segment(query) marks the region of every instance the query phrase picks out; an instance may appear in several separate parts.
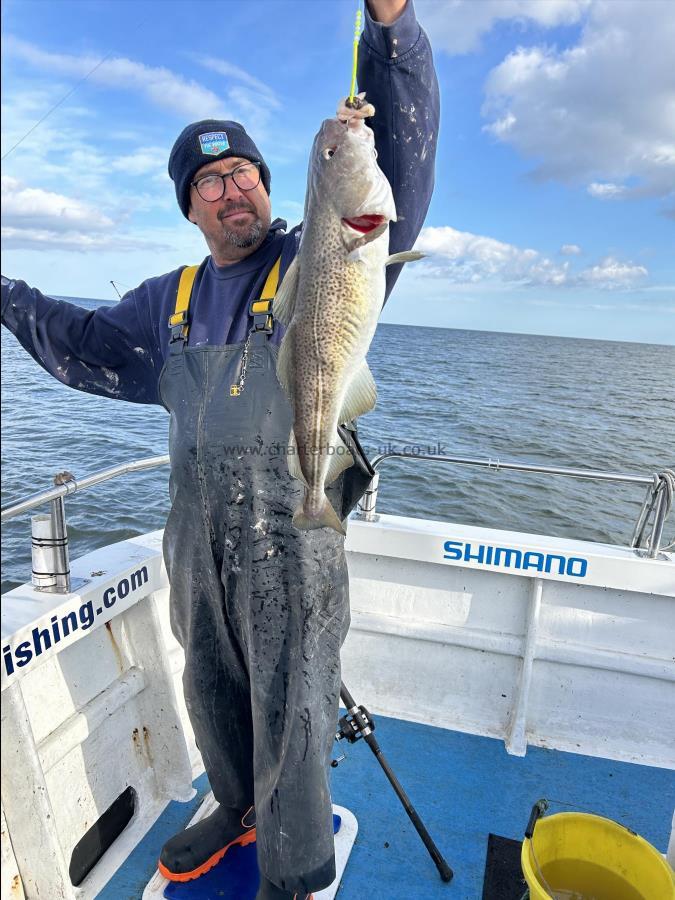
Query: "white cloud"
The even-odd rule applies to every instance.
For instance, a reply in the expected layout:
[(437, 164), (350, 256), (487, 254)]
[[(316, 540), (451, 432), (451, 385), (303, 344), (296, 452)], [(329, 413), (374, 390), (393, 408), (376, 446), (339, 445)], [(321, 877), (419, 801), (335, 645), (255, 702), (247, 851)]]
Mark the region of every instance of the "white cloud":
[(86, 233), (74, 231), (57, 232), (52, 230), (31, 228), (30, 230), (3, 226), (1, 230), (3, 250), (15, 250), (66, 251), (108, 253), (141, 251), (145, 253), (151, 252), (155, 253), (171, 249), (168, 245), (145, 239), (141, 239), (128, 235)]
[[(282, 104), (273, 88), (241, 68), (221, 59), (190, 54), (190, 58), (209, 70), (230, 79), (230, 83), (217, 94), (194, 80), (187, 79), (164, 67), (152, 67), (124, 57), (113, 57), (102, 62), (94, 56), (47, 52), (33, 44), (9, 35), (5, 40), (6, 53), (34, 69), (69, 78), (87, 78), (88, 82), (112, 89), (131, 91), (142, 96), (152, 104), (192, 121), (202, 118), (225, 118), (244, 120), (247, 128), (260, 138), (265, 131), (272, 112), (282, 109)], [(41, 115), (54, 105), (55, 101), (34, 104), (34, 116)], [(63, 85), (62, 95), (68, 89)]]
[(608, 256), (595, 265), (584, 270), (579, 274), (578, 279), (580, 283), (586, 283), (602, 289), (617, 289), (634, 287), (636, 283), (649, 275), (647, 269), (643, 266), (630, 263), (624, 263), (611, 256)]
[(128, 251), (140, 250), (156, 252), (168, 246), (151, 238), (125, 233), (113, 219), (94, 206), (63, 194), (27, 186), (16, 179), (8, 176), (2, 176), (2, 208), (3, 212), (2, 239), (3, 250), (29, 249), (45, 251), (67, 250), (112, 252), (121, 250)]
[(224, 59), (192, 54), (191, 58), (200, 65), (228, 79), (223, 91), (227, 99), (227, 106), (234, 111), (233, 115), (244, 123), (247, 130), (259, 141), (265, 137), (271, 115), (282, 108), (282, 104), (275, 91), (267, 84), (241, 68)]
[(416, 9), (420, 21), (428, 33), (435, 49), (454, 54), (467, 53), (479, 49), (481, 37), (492, 29), (497, 22), (511, 20), (522, 25), (530, 23), (547, 28), (563, 25), (570, 25), (578, 22), (591, 0), (510, 0), (416, 0)]
[(626, 193), (626, 187), (608, 182), (603, 183), (597, 182), (593, 182), (587, 186), (587, 192), (593, 197), (601, 199), (614, 199), (620, 197)]
[(169, 151), (166, 147), (152, 147), (145, 146), (130, 153), (115, 158), (107, 165), (111, 170), (124, 172), (128, 175), (160, 174), (165, 175)]
[(574, 244), (563, 244), (560, 250), (560, 254), (569, 256), (581, 254), (582, 250), (578, 245)]
[(533, 249), (522, 249), (489, 237), (459, 231), (449, 226), (424, 228), (415, 244), (415, 248), (431, 255), (425, 266), (428, 271), (457, 283), (473, 283), (494, 279), (525, 284), (562, 285), (568, 280), (568, 263), (557, 265)]
[(42, 228), (52, 232), (65, 232), (74, 229), (89, 229), (93, 231), (105, 230), (113, 225), (112, 220), (94, 207), (76, 199), (57, 193), (24, 186), (17, 179), (6, 176), (1, 176), (3, 224), (13, 227), (29, 229), (33, 227)]
[(569, 310), (589, 311), (589, 309), (619, 313), (627, 311), (638, 312), (643, 315), (651, 315), (655, 313), (665, 313), (671, 315), (675, 315), (675, 305), (656, 304), (646, 299), (641, 302), (623, 302), (603, 303), (571, 302), (567, 299), (558, 300), (534, 298), (522, 301), (530, 306), (549, 308), (559, 308)]
[[(569, 261), (558, 264), (534, 249), (523, 248), (488, 237), (460, 231), (448, 226), (424, 228), (414, 247), (430, 255), (421, 268), (429, 275), (462, 285), (494, 283), (555, 288), (593, 287), (604, 290), (629, 289), (648, 275), (647, 269), (640, 265), (622, 262), (611, 256), (606, 257), (597, 264), (578, 272), (573, 271)], [(581, 250), (576, 245), (566, 245), (569, 255), (574, 255)]]
[(266, 102), (275, 108), (280, 108), (281, 104), (277, 97), (276, 92), (268, 85), (259, 79), (251, 75), (243, 69), (221, 58), (216, 58), (194, 54), (192, 58), (199, 64), (221, 75), (241, 82), (251, 88), (259, 95), (266, 98)]
[(278, 207), (282, 210), (290, 213), (297, 217), (301, 220), (304, 213), (304, 203), (294, 200), (283, 200), (278, 203)]
[(179, 115), (194, 119), (224, 116), (222, 100), (214, 93), (193, 80), (188, 80), (164, 67), (151, 67), (123, 57), (113, 57), (101, 63), (101, 58), (46, 52), (34, 45), (9, 35), (6, 39), (6, 52), (39, 70), (70, 77), (88, 78), (89, 82), (107, 87), (133, 91), (142, 95), (153, 104)]
[(483, 111), (490, 121), (486, 128), (499, 140), (507, 142), (527, 158), (538, 161), (534, 174), (541, 179), (555, 179), (574, 184), (589, 183), (592, 196), (667, 196), (675, 184), (675, 66), (671, 63), (675, 38), (675, 17), (671, 3), (648, 0), (617, 2), (598, 0), (592, 4), (579, 43), (564, 51), (554, 47), (519, 47), (489, 74)]
[[(91, 127), (76, 110), (64, 104), (58, 111), (58, 115), (43, 122), (35, 133), (37, 140), (31, 135), (3, 164), (3, 170), (25, 185), (67, 196), (69, 200), (98, 209), (114, 220), (127, 219), (132, 212), (171, 209), (175, 206), (174, 192), (166, 168), (171, 142), (149, 144), (139, 133), (114, 129), (110, 134), (111, 139), (92, 152)], [(13, 146), (63, 94), (63, 86), (55, 82), (50, 89), (15, 89), (2, 105), (3, 129), (3, 153)]]

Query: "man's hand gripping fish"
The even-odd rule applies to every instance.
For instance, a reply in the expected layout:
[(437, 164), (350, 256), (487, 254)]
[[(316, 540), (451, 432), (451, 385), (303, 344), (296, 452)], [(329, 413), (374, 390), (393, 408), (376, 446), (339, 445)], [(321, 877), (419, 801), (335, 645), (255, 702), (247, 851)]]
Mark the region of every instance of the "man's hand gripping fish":
[(274, 304), (275, 317), (288, 326), (278, 356), (277, 374), (292, 404), (293, 423), (288, 456), (290, 474), (304, 482), (306, 489), (303, 504), (294, 512), (293, 523), (302, 530), (327, 526), (345, 534), (342, 524), (324, 491), (354, 461), (336, 428), (373, 409), (377, 398), (376, 387), (365, 358), (384, 302), (386, 265), (422, 258), (422, 253), (408, 252), (388, 256), (389, 222), (397, 219), (391, 187), (377, 164), (373, 133), (364, 120), (376, 112), (360, 94), (354, 108), (342, 101), (335, 117), (324, 121), (314, 140), (309, 165), (303, 229), (298, 253), (285, 275)]

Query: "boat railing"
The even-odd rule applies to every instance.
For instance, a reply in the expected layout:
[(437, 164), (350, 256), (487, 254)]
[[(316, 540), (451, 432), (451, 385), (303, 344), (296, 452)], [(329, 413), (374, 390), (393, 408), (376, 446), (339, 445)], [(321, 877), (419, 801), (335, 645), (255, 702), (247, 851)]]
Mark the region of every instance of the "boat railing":
[[(378, 468), (386, 461), (392, 459), (437, 462), (485, 468), (494, 471), (514, 471), (645, 486), (646, 494), (629, 544), (638, 554), (656, 560), (663, 549), (661, 545), (665, 522), (672, 505), (675, 488), (675, 471), (668, 469), (650, 476), (548, 466), (491, 458), (478, 458), (440, 454), (419, 454), (402, 451), (388, 451), (377, 456), (371, 461), (375, 474), (367, 490), (357, 506), (355, 517), (367, 522), (375, 522), (379, 517), (376, 511), (379, 476)], [(138, 460), (96, 472), (79, 479), (68, 472), (58, 473), (54, 478), (54, 486), (3, 508), (0, 515), (3, 523), (31, 510), (49, 503), (51, 513), (32, 517), (32, 583), (37, 590), (55, 593), (68, 593), (71, 589), (67, 530), (64, 497), (130, 473), (152, 469), (169, 463), (169, 455), (163, 455)]]
[(376, 507), (379, 477), (378, 467), (388, 459), (413, 459), (417, 461), (440, 462), (486, 468), (495, 471), (516, 471), (617, 483), (644, 485), (647, 490), (631, 539), (630, 546), (650, 558), (657, 558), (661, 550), (665, 522), (672, 505), (675, 492), (675, 471), (667, 469), (649, 476), (560, 467), (555, 467), (491, 458), (478, 458), (440, 454), (418, 454), (402, 451), (388, 451), (375, 457), (371, 463), (376, 473), (358, 506), (357, 517), (371, 522), (377, 519)]

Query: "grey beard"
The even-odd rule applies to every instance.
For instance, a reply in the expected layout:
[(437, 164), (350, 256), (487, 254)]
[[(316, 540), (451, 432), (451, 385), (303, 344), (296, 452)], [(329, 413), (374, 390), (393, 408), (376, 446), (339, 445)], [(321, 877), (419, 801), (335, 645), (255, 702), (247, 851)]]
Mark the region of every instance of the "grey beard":
[(223, 235), (226, 241), (232, 245), (239, 248), (247, 248), (253, 246), (259, 241), (262, 234), (262, 224), (260, 220), (256, 219), (249, 229), (247, 233), (239, 233), (223, 228)]

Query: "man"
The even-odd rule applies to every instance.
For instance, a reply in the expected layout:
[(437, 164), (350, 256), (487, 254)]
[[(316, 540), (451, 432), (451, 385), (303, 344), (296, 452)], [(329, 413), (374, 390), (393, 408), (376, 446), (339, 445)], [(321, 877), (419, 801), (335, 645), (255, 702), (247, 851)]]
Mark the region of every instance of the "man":
[[(291, 425), (290, 406), (276, 378), (275, 361), (282, 330), (264, 310), (297, 250), (299, 228), (286, 235), (283, 220), (271, 222), (270, 173), (252, 138), (238, 122), (206, 120), (185, 127), (172, 149), (168, 167), (182, 212), (203, 233), (211, 253), (196, 270), (182, 269), (142, 283), (117, 305), (92, 312), (46, 297), (22, 282), (2, 280), (2, 320), (39, 364), (64, 383), (95, 394), (142, 403), (162, 403), (170, 413), (171, 510), (164, 533), (164, 553), (170, 580), (172, 628), (185, 651), (184, 693), (192, 725), (219, 808), (208, 818), (171, 839), (160, 852), (160, 870), (173, 881), (197, 878), (218, 862), (230, 846), (256, 839), (261, 878), (257, 900), (292, 900), (328, 886), (335, 877), (331, 805), (327, 771), (337, 719), (340, 682), (339, 649), (349, 626), (348, 584), (342, 536), (330, 529), (300, 532), (290, 522), (303, 488), (289, 477), (286, 458), (272, 451), (287, 443)], [(421, 227), (431, 197), (438, 121), (438, 89), (428, 40), (416, 21), (412, 0), (369, 0), (359, 55), (359, 85), (377, 111), (372, 122), (380, 163), (392, 186), (399, 219), (390, 229), (390, 252), (410, 249)], [(365, 482), (353, 466), (328, 491), (332, 503), (345, 519)], [(386, 274), (388, 295), (401, 268), (393, 265)]]

